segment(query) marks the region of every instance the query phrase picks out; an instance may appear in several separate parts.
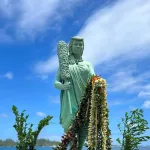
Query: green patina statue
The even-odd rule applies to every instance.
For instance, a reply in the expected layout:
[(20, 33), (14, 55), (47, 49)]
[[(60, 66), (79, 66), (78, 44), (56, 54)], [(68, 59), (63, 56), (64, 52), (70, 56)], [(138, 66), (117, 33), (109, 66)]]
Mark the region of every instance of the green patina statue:
[[(75, 113), (78, 109), (80, 105), (80, 102), (84, 93), (85, 87), (88, 81), (92, 75), (95, 75), (95, 73), (91, 63), (88, 62), (83, 60), (82, 57), (83, 52), (84, 48), (84, 42), (83, 38), (79, 37), (75, 36), (77, 37), (72, 37), (69, 46), (63, 41), (58, 42), (58, 50), (59, 66), (57, 74), (55, 83), (55, 87), (61, 90), (60, 100), (61, 104), (60, 117), (60, 123), (64, 129), (64, 132), (66, 132), (71, 124), (75, 116)], [(86, 135), (82, 129), (79, 132), (79, 144), (81, 150), (83, 146), (87, 135), (87, 132)]]

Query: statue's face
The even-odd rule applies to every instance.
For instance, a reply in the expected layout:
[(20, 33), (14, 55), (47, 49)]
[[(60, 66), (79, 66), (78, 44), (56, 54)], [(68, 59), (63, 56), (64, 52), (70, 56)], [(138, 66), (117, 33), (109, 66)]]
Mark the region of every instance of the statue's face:
[(83, 41), (81, 40), (74, 40), (72, 46), (72, 53), (75, 55), (82, 56), (83, 52), (84, 44), (83, 46)]

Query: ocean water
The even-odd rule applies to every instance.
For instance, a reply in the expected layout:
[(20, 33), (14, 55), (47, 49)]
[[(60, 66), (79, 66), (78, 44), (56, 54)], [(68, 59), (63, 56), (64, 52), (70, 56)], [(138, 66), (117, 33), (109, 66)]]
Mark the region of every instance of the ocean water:
[[(16, 148), (14, 147), (1, 147), (0, 145), (0, 150), (16, 150)], [(54, 150), (50, 147), (36, 147), (37, 150)], [(150, 150), (150, 147), (142, 147), (140, 148), (138, 149), (140, 150)], [(120, 150), (120, 148), (118, 147), (113, 147), (112, 150)], [(86, 150), (86, 146), (85, 148), (82, 149), (85, 150)]]

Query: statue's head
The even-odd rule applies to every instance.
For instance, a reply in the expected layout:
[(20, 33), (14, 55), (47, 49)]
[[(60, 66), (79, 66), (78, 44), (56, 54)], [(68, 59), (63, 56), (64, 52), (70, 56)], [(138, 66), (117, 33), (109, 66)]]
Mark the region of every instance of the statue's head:
[(80, 37), (76, 36), (74, 37), (72, 37), (69, 44), (69, 54), (71, 55), (82, 56), (84, 48), (84, 39)]

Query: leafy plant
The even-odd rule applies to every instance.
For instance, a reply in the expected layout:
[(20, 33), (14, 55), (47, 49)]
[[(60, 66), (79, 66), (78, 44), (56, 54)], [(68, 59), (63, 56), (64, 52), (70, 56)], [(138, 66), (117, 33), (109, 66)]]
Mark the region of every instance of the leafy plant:
[(29, 124), (27, 124), (27, 120), (29, 116), (30, 115), (24, 116), (24, 112), (27, 110), (23, 110), (21, 114), (19, 114), (17, 107), (13, 105), (12, 108), (13, 113), (14, 113), (16, 118), (15, 121), (16, 121), (14, 125), (13, 126), (15, 129), (18, 135), (18, 141), (16, 145), (16, 149), (19, 150), (27, 150), (28, 148), (28, 146), (30, 150), (37, 150), (33, 148), (36, 146), (36, 142), (39, 134), (43, 128), (47, 125), (49, 125), (49, 121), (53, 118), (52, 116), (48, 116), (43, 119), (39, 122), (37, 130), (33, 131), (32, 130), (33, 124), (30, 124), (29, 128), (27, 128)]
[(140, 142), (147, 141), (149, 138), (150, 140), (150, 136), (142, 136), (142, 135), (146, 130), (150, 129), (148, 126), (148, 122), (144, 119), (143, 118), (143, 110), (141, 109), (135, 109), (137, 110), (130, 111), (130, 116), (128, 112), (125, 113), (125, 118), (122, 118), (123, 127), (121, 127), (121, 124), (119, 124), (117, 125), (122, 135), (123, 136), (122, 141), (118, 138), (115, 140), (120, 144), (122, 145), (121, 150), (133, 150), (138, 149), (138, 145), (142, 143)]

